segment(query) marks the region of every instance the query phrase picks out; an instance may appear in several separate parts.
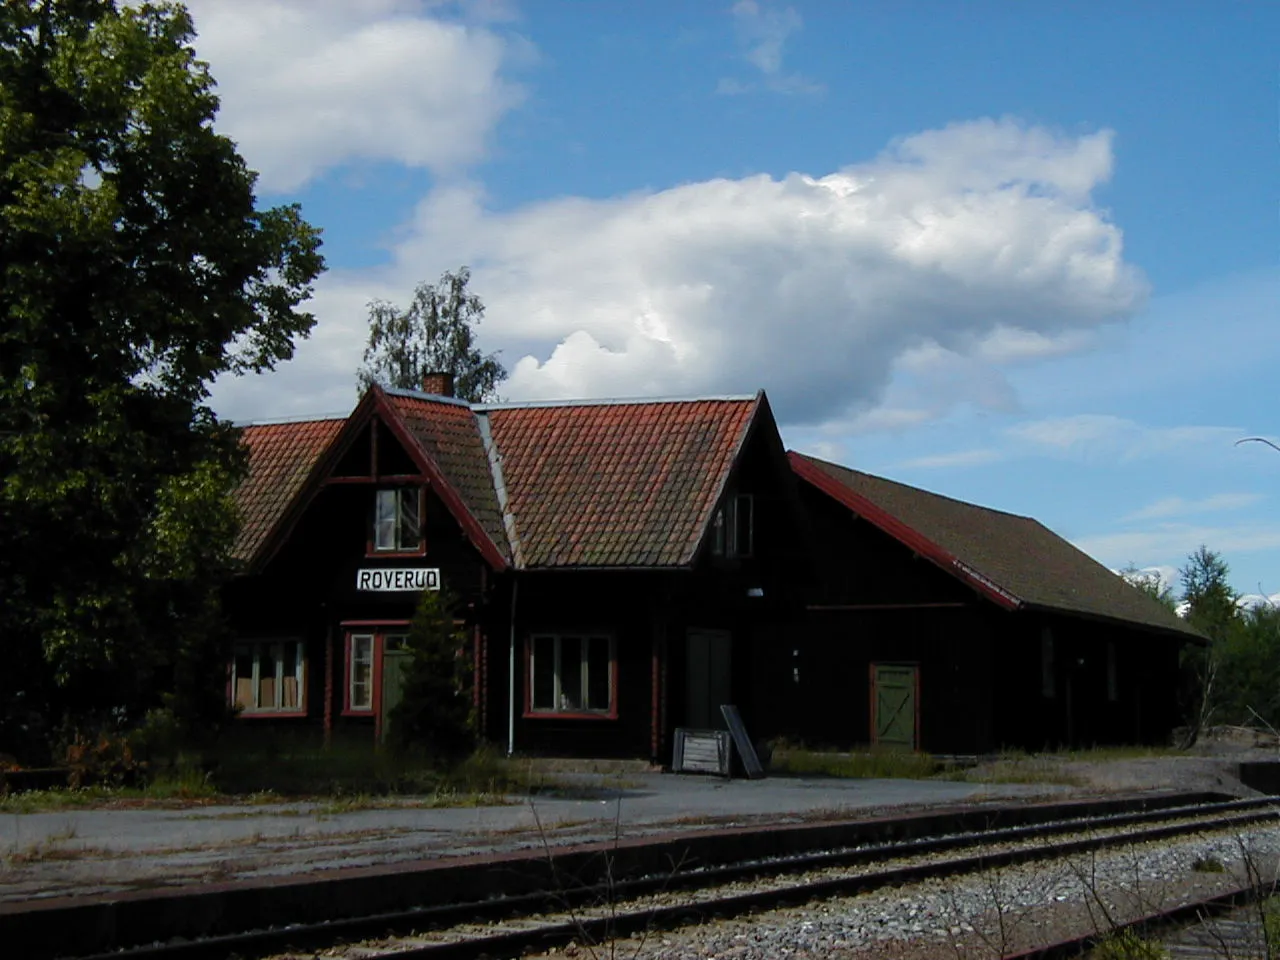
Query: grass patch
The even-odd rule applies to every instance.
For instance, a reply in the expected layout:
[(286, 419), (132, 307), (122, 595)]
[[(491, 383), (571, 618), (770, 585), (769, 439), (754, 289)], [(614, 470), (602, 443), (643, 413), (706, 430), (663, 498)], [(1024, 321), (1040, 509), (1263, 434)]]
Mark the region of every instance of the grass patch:
[(1122, 760), (1187, 756), (1187, 751), (1170, 746), (1113, 745), (1115, 746), (1098, 746), (1076, 749), (1053, 754), (1053, 756), (1075, 762), (1104, 762)]
[(856, 752), (841, 752), (818, 750), (787, 744), (775, 744), (769, 766), (771, 775), (814, 776), (860, 779), (865, 778), (885, 778), (926, 779), (937, 774), (942, 768), (942, 764), (929, 755), (901, 750), (875, 749)]
[(146, 806), (181, 807), (218, 803), (255, 805), (303, 800), (319, 802), (316, 808), (291, 808), (291, 814), (326, 817), (367, 809), (401, 806), (420, 808), (484, 806), (504, 804), (509, 793), (525, 793), (541, 785), (543, 778), (485, 748), (460, 762), (444, 763), (437, 758), (376, 749), (366, 738), (337, 743), (327, 750), (313, 737), (259, 734), (229, 737), (202, 757), (181, 756), (175, 763), (151, 765), (139, 786), (99, 786), (31, 791), (0, 796), (0, 813), (30, 813), (94, 807)]
[(222, 743), (211, 758), (211, 779), (222, 794), (235, 795), (269, 792), (276, 797), (324, 797), (366, 807), (376, 802), (373, 798), (411, 795), (432, 798), (438, 805), (458, 805), (523, 789), (528, 782), (519, 767), (489, 749), (481, 749), (460, 762), (444, 763), (437, 758), (411, 753), (377, 749), (365, 739), (335, 742), (328, 750), (311, 738), (279, 735), (268, 738), (234, 738)]
[(1001, 755), (997, 758), (966, 769), (951, 771), (945, 775), (949, 779), (964, 782), (987, 784), (1007, 784), (1083, 786), (1086, 782), (1083, 778), (1063, 769), (1061, 763), (1055, 757)]

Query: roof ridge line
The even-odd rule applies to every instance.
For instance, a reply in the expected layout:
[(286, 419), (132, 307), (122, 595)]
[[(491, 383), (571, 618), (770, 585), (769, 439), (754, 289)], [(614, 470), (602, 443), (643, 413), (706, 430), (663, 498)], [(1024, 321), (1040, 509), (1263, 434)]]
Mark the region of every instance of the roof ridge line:
[(640, 397), (634, 398), (585, 398), (553, 400), (507, 401), (473, 404), (469, 405), (474, 411), (486, 413), (490, 411), (512, 409), (569, 407), (618, 405), (647, 405), (710, 402), (749, 402), (757, 399), (758, 393), (753, 394), (697, 396)]
[(438, 394), (432, 394), (419, 390), (385, 386), (381, 386), (383, 392), (391, 396), (396, 396), (442, 403), (457, 406), (465, 407), (469, 409), (474, 406), (470, 402), (460, 398)]
[(232, 426), (238, 428), (279, 425), (298, 423), (316, 423), (340, 420), (345, 421), (350, 414), (346, 413), (330, 413), (328, 414), (311, 414), (243, 421), (226, 421)]

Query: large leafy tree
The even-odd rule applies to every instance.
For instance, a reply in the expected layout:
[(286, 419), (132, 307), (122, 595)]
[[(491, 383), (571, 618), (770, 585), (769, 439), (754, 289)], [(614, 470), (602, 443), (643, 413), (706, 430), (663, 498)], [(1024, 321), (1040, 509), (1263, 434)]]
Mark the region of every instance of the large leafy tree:
[(362, 390), (373, 383), (405, 389), (420, 389), (427, 373), (447, 373), (453, 375), (455, 396), (474, 403), (496, 398), (497, 386), (508, 374), (494, 353), (483, 354), (474, 343), (475, 329), (483, 318), (484, 306), (479, 297), (467, 289), (471, 271), (465, 265), (456, 272), (445, 272), (437, 284), (419, 283), (407, 310), (386, 301), (376, 300), (369, 304), (369, 338), (358, 377)]
[(235, 518), (230, 495), (240, 471), (237, 437), (206, 405), (210, 383), (218, 375), (267, 370), (292, 355), (294, 338), (306, 335), (315, 319), (300, 309), (323, 265), (317, 233), (293, 206), (256, 209), (253, 172), (213, 125), (218, 106), (212, 77), (192, 51), (193, 24), (183, 6), (169, 2), (120, 7), (112, 0), (7, 0), (0, 8), (0, 598), (0, 752), (50, 706), (127, 714), (164, 689), (180, 712), (197, 713), (217, 697), (217, 590), (230, 570)]

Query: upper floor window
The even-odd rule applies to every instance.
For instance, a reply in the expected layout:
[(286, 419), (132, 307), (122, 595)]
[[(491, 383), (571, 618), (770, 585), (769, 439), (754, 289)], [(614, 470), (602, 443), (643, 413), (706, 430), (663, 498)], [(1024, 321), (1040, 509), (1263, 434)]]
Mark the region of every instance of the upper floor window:
[(754, 516), (753, 497), (748, 494), (729, 495), (717, 510), (713, 519), (712, 542), (712, 555), (733, 558), (749, 557), (753, 555), (754, 543)]
[(376, 490), (373, 545), (375, 551), (396, 552), (415, 551), (421, 549), (423, 542), (421, 524), (422, 490), (417, 487), (402, 487)]

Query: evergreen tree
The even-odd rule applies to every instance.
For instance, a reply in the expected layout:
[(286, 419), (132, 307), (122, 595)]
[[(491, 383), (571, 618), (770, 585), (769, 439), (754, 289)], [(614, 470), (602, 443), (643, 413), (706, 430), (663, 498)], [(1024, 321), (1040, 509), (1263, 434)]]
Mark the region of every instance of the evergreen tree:
[(470, 752), (475, 743), (472, 701), (472, 663), (464, 634), (454, 621), (455, 599), (447, 592), (426, 590), (421, 594), (404, 648), (412, 656), (403, 673), (402, 697), (389, 716), (389, 740), (400, 749), (418, 750), (443, 759), (457, 758)]
[[(1187, 621), (1209, 639), (1205, 647), (1185, 646), (1181, 655), (1181, 682), (1179, 701), (1188, 726), (1186, 745), (1192, 744), (1215, 717), (1232, 700), (1235, 681), (1230, 665), (1229, 644), (1241, 622), (1235, 594), (1228, 581), (1229, 567), (1221, 556), (1202, 545), (1188, 558), (1187, 565), (1180, 570), (1183, 602)], [(1224, 662), (1229, 668), (1223, 671)]]

